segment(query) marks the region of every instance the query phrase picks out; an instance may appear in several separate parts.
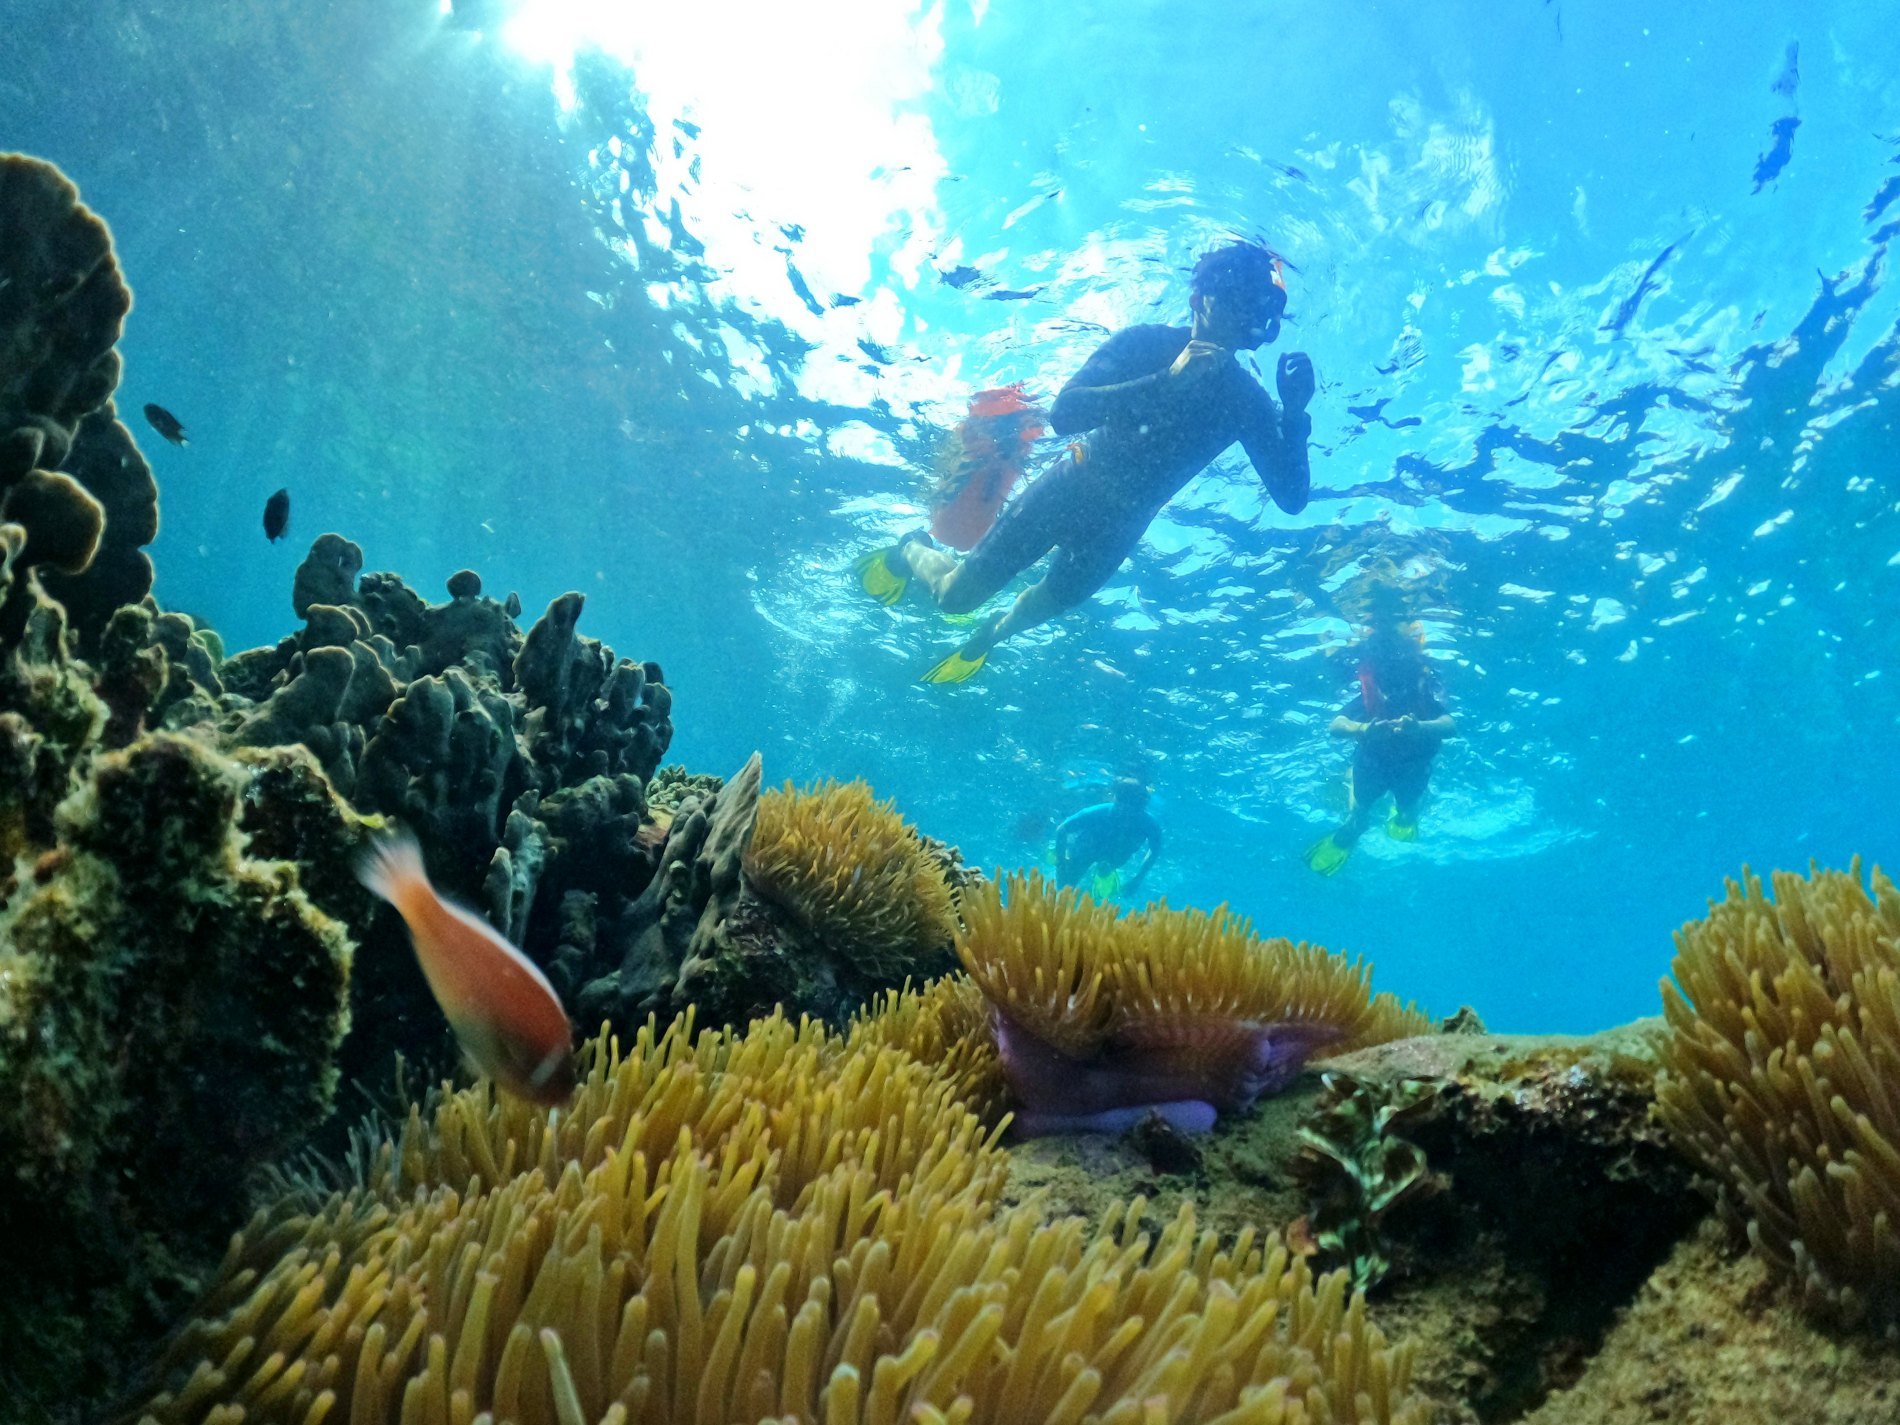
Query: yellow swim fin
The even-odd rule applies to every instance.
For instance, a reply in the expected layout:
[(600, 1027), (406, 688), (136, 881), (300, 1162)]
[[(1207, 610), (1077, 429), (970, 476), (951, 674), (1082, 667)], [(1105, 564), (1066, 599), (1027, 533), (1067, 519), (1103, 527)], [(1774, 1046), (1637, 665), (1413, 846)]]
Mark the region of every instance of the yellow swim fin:
[(1416, 819), (1406, 820), (1395, 809), (1390, 815), (1386, 824), (1386, 832), (1391, 839), (1403, 842), (1412, 842), (1418, 838), (1418, 824)]
[(987, 659), (987, 652), (978, 654), (973, 657), (967, 656), (959, 649), (941, 660), (921, 677), (920, 682), (936, 685), (959, 684), (967, 681), (983, 667)]
[(1351, 853), (1350, 847), (1343, 847), (1336, 842), (1332, 834), (1328, 833), (1308, 848), (1304, 854), (1303, 860), (1316, 874), (1329, 877), (1337, 873), (1346, 863)]
[(861, 557), (854, 563), (854, 571), (863, 590), (881, 604), (888, 607), (896, 604), (907, 591), (911, 577), (908, 567), (902, 564), (893, 565), (892, 558), (902, 546), (891, 546)]

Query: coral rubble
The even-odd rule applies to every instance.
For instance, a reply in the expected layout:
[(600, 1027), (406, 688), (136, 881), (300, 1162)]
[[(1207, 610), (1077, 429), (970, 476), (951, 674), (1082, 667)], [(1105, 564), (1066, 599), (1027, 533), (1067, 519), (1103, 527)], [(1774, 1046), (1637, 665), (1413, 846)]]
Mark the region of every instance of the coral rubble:
[(1777, 872), (1770, 901), (1759, 879), (1748, 873), (1706, 917), (1678, 932), (1673, 982), (1662, 985), (1669, 1027), (1658, 1105), (1674, 1139), (1709, 1178), (1718, 1207), (1778, 1276), (1794, 1284), (1808, 1303), (1842, 1321), (1900, 1327), (1900, 969), (1900, 891), (1876, 868), (1869, 891), (1857, 863), (1846, 873), (1814, 869), (1808, 878)]

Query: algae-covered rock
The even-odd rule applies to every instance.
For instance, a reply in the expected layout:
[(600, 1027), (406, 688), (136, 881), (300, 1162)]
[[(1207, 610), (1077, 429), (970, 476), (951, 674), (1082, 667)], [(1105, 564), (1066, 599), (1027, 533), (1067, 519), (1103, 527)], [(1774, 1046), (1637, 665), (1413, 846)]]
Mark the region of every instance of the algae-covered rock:
[(1863, 1332), (1835, 1330), (1804, 1312), (1778, 1287), (1769, 1263), (1737, 1254), (1721, 1224), (1711, 1221), (1681, 1241), (1623, 1311), (1577, 1379), (1522, 1419), (1524, 1425), (1783, 1425), (1884, 1425), (1900, 1416), (1900, 1346)]
[(349, 936), (303, 894), (294, 865), (247, 856), (237, 827), (246, 771), (192, 739), (159, 734), (99, 757), (56, 815), (56, 846), (40, 856), (0, 907), (0, 1223), (0, 1338), (36, 1347), (10, 1353), (0, 1386), (10, 1400), (62, 1400), (77, 1380), (99, 1385), (119, 1369), (126, 1339), (148, 1333), (189, 1296), (226, 1237), (248, 1214), (251, 1171), (284, 1155), (330, 1113), (336, 1084), (336, 1052), (348, 1021)]
[[(1419, 1381), (1448, 1422), (1510, 1420), (1576, 1379), (1623, 1307), (1705, 1210), (1652, 1116), (1655, 1024), (1645, 1023), (1591, 1037), (1437, 1034), (1401, 1039), (1321, 1062), (1280, 1096), (1220, 1122), (1191, 1159), (1174, 1155), (1139, 1126), (1130, 1134), (1039, 1139), (1012, 1149), (1010, 1195), (1046, 1197), (1054, 1209), (1093, 1217), (1111, 1200), (1141, 1193), (1163, 1218), (1184, 1201), (1219, 1231), (1281, 1230), (1296, 1250), (1330, 1266), (1319, 1239), (1331, 1181), (1301, 1162), (1316, 1135), (1365, 1153), (1367, 1193), (1398, 1189), (1380, 1208), (1376, 1245), (1391, 1267), (1378, 1299), (1378, 1318), (1417, 1343)], [(1385, 1115), (1385, 1132), (1337, 1132), (1341, 1096), (1323, 1087), (1323, 1072), (1351, 1078), (1354, 1114)], [(1404, 1186), (1429, 1178), (1434, 1192)]]

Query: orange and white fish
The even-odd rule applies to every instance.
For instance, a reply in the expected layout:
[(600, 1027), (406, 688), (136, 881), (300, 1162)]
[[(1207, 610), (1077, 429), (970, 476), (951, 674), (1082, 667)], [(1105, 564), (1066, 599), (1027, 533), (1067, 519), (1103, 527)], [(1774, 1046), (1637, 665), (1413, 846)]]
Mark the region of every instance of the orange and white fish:
[(376, 843), (357, 869), (363, 885), (395, 907), (406, 923), (422, 970), (472, 1066), (512, 1094), (545, 1106), (565, 1103), (575, 1084), (570, 1021), (544, 973), (482, 918), (442, 898), (429, 882), (415, 838), (405, 834)]

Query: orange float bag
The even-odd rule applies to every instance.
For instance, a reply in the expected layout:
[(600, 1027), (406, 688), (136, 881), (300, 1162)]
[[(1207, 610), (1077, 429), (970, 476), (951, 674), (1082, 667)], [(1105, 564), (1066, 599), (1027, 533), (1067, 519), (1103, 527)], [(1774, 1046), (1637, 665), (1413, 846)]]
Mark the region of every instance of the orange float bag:
[(961, 551), (970, 551), (993, 526), (1004, 503), (1023, 476), (1033, 444), (1046, 430), (1042, 413), (1026, 398), (1021, 382), (977, 392), (970, 400), (968, 413), (951, 434), (939, 463), (931, 501), (930, 533), (945, 546)]

